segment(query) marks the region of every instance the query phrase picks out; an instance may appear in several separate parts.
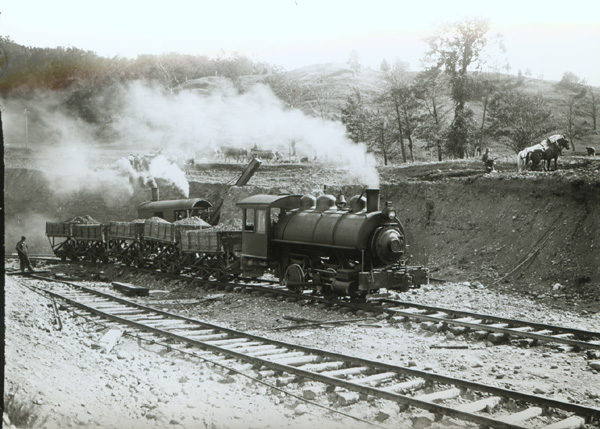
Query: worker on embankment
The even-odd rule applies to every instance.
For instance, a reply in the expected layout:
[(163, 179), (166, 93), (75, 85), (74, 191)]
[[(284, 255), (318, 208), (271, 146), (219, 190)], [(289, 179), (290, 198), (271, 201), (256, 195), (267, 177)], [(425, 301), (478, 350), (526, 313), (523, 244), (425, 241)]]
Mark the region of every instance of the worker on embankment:
[(482, 157), (482, 161), (483, 161), (486, 173), (496, 172), (494, 164), (496, 159), (489, 149), (490, 148), (486, 148), (486, 150), (483, 156)]
[(25, 273), (25, 268), (28, 268), (30, 272), (34, 272), (33, 268), (29, 259), (28, 252), (28, 248), (26, 242), (26, 237), (22, 236), (20, 241), (17, 243), (16, 248), (19, 257), (20, 263), (20, 268), (22, 273)]

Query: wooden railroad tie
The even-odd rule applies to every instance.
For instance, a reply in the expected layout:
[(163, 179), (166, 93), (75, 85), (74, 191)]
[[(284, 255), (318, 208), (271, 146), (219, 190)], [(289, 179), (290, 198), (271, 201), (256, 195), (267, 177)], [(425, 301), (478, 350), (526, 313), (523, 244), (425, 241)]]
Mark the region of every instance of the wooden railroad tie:
[(149, 288), (138, 286), (133, 285), (128, 283), (116, 282), (116, 281), (112, 283), (113, 288), (122, 293), (128, 296), (149, 296)]

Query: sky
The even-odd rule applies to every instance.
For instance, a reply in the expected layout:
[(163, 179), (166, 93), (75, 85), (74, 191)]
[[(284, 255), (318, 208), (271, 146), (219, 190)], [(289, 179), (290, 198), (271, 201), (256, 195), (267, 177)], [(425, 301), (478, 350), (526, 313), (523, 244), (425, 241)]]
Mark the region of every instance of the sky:
[(212, 57), (237, 53), (290, 69), (318, 63), (346, 62), (351, 51), (355, 50), (364, 66), (378, 68), (383, 58), (392, 64), (398, 59), (407, 62), (410, 70), (420, 70), (420, 61), (427, 48), (425, 38), (433, 34), (443, 25), (471, 17), (488, 18), (490, 25), (490, 35), (502, 34), (506, 50), (505, 57), (515, 75), (519, 70), (529, 75), (550, 80), (559, 80), (564, 72), (570, 71), (594, 85), (600, 85), (600, 0), (507, 0), (488, 2), (480, 0), (384, 0), (344, 1), (330, 0), (195, 0), (146, 1), (132, 0), (54, 0), (50, 1), (2, 0), (0, 4), (0, 34), (24, 45), (40, 47), (72, 46), (93, 51), (102, 56), (135, 57), (140, 54), (157, 54), (169, 52), (205, 55)]

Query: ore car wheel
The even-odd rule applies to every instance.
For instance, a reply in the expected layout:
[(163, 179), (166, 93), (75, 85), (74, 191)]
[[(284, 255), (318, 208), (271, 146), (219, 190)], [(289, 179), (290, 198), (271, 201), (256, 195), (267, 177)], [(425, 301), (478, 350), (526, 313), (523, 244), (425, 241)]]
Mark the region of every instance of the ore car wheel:
[(300, 265), (296, 264), (293, 264), (288, 266), (285, 272), (284, 277), (284, 285), (290, 290), (296, 292), (301, 292), (306, 284), (304, 271)]

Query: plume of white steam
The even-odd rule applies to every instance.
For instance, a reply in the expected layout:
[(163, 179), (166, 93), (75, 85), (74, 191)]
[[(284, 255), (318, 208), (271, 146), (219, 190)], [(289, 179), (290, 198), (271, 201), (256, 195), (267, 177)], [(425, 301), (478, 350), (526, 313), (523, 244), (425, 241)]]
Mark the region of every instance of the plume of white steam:
[(182, 194), (186, 199), (189, 195), (189, 184), (184, 172), (173, 160), (169, 159), (163, 154), (149, 156), (131, 155), (126, 158), (119, 159), (116, 164), (118, 171), (126, 174), (132, 184), (136, 182), (145, 187), (157, 187), (156, 178), (164, 179), (174, 185)]
[(181, 154), (198, 159), (212, 160), (221, 147), (250, 148), (254, 146), (287, 154), (293, 144), (297, 158), (306, 157), (331, 165), (348, 169), (356, 183), (378, 185), (378, 177), (374, 156), (368, 154), (364, 145), (354, 143), (345, 137), (345, 128), (341, 123), (308, 116), (299, 110), (286, 108), (267, 86), (257, 84), (241, 94), (227, 79), (221, 79), (209, 93), (194, 92), (190, 90), (172, 94), (138, 82), (125, 86), (123, 99), (127, 101), (113, 126), (123, 140), (137, 146), (160, 148), (164, 153)]
[[(146, 175), (171, 181), (185, 196), (189, 191), (189, 185), (177, 163), (192, 158), (199, 160), (212, 160), (223, 147), (247, 148), (257, 146), (262, 149), (275, 150), (286, 156), (293, 149), (297, 159), (304, 157), (347, 170), (351, 183), (378, 186), (378, 176), (375, 159), (362, 144), (356, 144), (346, 138), (344, 124), (309, 116), (296, 109), (286, 109), (269, 87), (258, 84), (241, 93), (229, 81), (212, 77), (210, 81), (213, 85), (213, 90), (201, 92), (186, 89), (174, 94), (138, 81), (125, 85), (117, 91), (111, 87), (111, 97), (97, 97), (98, 105), (89, 107), (94, 111), (107, 113), (106, 99), (113, 101), (107, 123), (101, 126), (92, 126), (66, 113), (63, 108), (66, 95), (45, 93), (27, 103), (29, 110), (33, 112), (31, 122), (38, 126), (38, 135), (43, 135), (36, 150), (40, 155), (39, 167), (56, 183), (57, 192), (111, 189), (102, 198), (119, 200), (111, 196), (132, 193), (131, 178)], [(139, 153), (161, 152), (153, 158), (145, 169), (131, 169), (121, 161), (115, 166), (114, 161), (124, 155), (124, 151)], [(8, 117), (16, 120), (8, 123), (8, 136), (17, 135), (22, 129), (17, 113), (23, 111), (23, 104), (13, 106), (7, 103)], [(113, 139), (107, 148), (106, 138), (99, 140), (98, 135), (112, 135)]]

